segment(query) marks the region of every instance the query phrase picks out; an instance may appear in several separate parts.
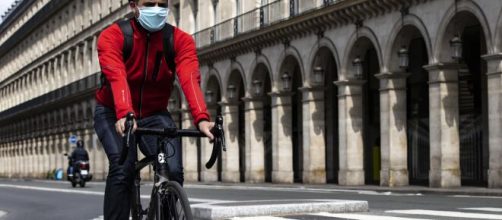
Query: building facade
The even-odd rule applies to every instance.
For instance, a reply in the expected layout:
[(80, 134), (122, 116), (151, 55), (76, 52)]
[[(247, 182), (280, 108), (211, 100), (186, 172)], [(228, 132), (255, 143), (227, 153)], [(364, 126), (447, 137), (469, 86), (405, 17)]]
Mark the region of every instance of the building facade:
[[(201, 83), (211, 115), (223, 115), (226, 132), (227, 148), (215, 168), (208, 170), (203, 166), (212, 149), (206, 139), (186, 139), (182, 140), (185, 180), (192, 181), (303, 183), (354, 185), (374, 184), (386, 186), (424, 185), (432, 187), (482, 186), (502, 188), (502, 118), (500, 114), (502, 98), (502, 0), (335, 0), (171, 0), (169, 22), (192, 34), (198, 47), (202, 79)], [(126, 1), (104, 0), (81, 1), (57, 0), (25, 0), (18, 3), (0, 26), (0, 175), (10, 177), (43, 177), (52, 170), (65, 167), (64, 153), (72, 150), (67, 138), (73, 133), (84, 140), (91, 156), (91, 170), (97, 178), (106, 178), (107, 158), (93, 130), (94, 91), (98, 86), (99, 65), (97, 61), (96, 40), (101, 30), (131, 13)], [(193, 125), (182, 93), (177, 86), (168, 106), (181, 127), (188, 128)]]

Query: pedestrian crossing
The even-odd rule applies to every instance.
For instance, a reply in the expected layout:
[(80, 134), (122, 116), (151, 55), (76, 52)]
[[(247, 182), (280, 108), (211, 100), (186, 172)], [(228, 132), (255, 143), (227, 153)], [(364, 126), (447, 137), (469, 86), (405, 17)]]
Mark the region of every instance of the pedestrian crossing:
[(437, 220), (470, 219), (477, 219), (482, 220), (489, 219), (502, 220), (502, 207), (465, 207), (463, 208), (458, 208), (454, 210), (436, 210), (414, 209), (392, 210), (388, 210), (376, 212), (360, 213), (331, 213), (323, 212), (300, 215), (276, 216), (237, 217), (231, 220), (310, 220), (338, 219), (361, 220)]

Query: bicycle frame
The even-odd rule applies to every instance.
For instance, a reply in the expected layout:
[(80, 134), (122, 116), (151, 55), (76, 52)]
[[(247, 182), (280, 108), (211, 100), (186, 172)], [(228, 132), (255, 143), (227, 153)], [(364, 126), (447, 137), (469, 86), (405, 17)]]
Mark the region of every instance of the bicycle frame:
[[(140, 188), (140, 184), (141, 180), (140, 171), (148, 165), (153, 164), (154, 166), (154, 183), (151, 194), (151, 198), (157, 193), (160, 186), (165, 182), (169, 182), (169, 176), (168, 172), (169, 168), (166, 158), (165, 146), (162, 146), (161, 142), (161, 137), (157, 138), (158, 153), (154, 156), (146, 157), (139, 161), (136, 160), (135, 172), (134, 189), (134, 193), (133, 206), (135, 210), (133, 213), (133, 219), (142, 219), (146, 214), (147, 219), (151, 219), (155, 216), (154, 209), (150, 209), (154, 204), (152, 199), (150, 201), (149, 208), (145, 210), (144, 211), (141, 203)], [(140, 136), (136, 136), (139, 138)]]
[[(202, 137), (206, 136), (200, 131), (191, 129), (178, 130), (175, 128), (153, 129), (143, 128), (137, 128), (135, 134), (136, 140), (140, 140), (141, 135), (149, 135), (157, 137), (157, 151), (156, 155), (150, 156), (145, 158), (140, 161), (135, 160), (134, 187), (133, 186), (134, 196), (131, 209), (132, 211), (133, 220), (141, 220), (146, 215), (148, 219), (153, 219), (160, 214), (154, 211), (161, 212), (160, 207), (152, 208), (155, 203), (154, 197), (158, 192), (160, 188), (163, 184), (169, 185), (169, 164), (167, 163), (166, 148), (163, 141), (164, 138), (191, 137)], [(153, 163), (154, 167), (154, 183), (151, 194), (149, 207), (145, 210), (143, 210), (140, 193), (140, 184), (141, 180), (140, 171), (145, 167)], [(225, 140), (223, 128), (223, 120), (221, 116), (217, 116), (215, 126), (211, 129), (211, 133), (214, 135), (213, 148), (210, 160), (205, 164), (208, 169), (213, 166), (222, 149), (226, 152), (225, 144)], [(134, 115), (130, 112), (125, 123), (126, 131), (126, 135), (124, 138), (124, 144), (119, 162), (119, 164), (123, 164), (130, 148), (134, 147), (136, 152), (139, 143), (137, 142), (132, 146), (130, 142), (131, 140)], [(183, 194), (184, 200), (183, 204), (189, 204), (184, 191)]]

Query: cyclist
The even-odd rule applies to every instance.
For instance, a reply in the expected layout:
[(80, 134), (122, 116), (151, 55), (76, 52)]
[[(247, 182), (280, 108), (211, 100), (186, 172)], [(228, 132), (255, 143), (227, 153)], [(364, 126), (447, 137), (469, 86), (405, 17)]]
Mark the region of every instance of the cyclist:
[[(168, 9), (168, 0), (130, 0), (129, 5), (135, 15), (129, 21), (133, 31), (133, 46), (129, 57), (125, 62), (123, 57), (124, 35), (119, 25), (115, 23), (103, 30), (99, 37), (97, 45), (98, 56), (102, 72), (107, 80), (96, 93), (96, 106), (94, 120), (94, 127), (99, 139), (103, 146), (109, 161), (109, 170), (106, 182), (104, 205), (104, 220), (117, 220), (129, 219), (130, 204), (134, 173), (134, 162), (137, 156), (135, 148), (130, 149), (128, 157), (123, 165), (119, 165), (119, 160), (122, 147), (122, 138), (125, 128), (124, 122), (128, 112), (133, 112), (136, 119), (133, 126), (157, 128), (176, 126), (166, 108), (176, 74), (189, 105), (195, 126), (211, 140), (214, 138), (210, 131), (214, 124), (210, 119), (200, 86), (200, 79), (199, 66), (194, 40), (190, 35), (175, 27), (173, 31), (176, 73), (168, 68), (168, 61), (162, 55), (164, 42), (162, 29), (166, 24)], [(170, 179), (183, 185), (183, 176), (180, 143), (178, 139), (168, 140), (168, 155), (174, 154), (167, 159)], [(143, 154), (147, 156), (155, 154), (157, 145), (155, 138), (146, 136), (138, 140)]]

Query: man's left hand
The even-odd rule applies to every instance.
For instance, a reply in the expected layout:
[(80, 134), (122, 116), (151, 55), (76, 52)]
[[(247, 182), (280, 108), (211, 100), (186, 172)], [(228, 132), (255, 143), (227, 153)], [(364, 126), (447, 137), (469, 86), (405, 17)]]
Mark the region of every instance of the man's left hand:
[(198, 123), (199, 132), (200, 130), (203, 133), (212, 141), (214, 138), (213, 134), (209, 131), (216, 125), (214, 124), (216, 123), (203, 120)]

